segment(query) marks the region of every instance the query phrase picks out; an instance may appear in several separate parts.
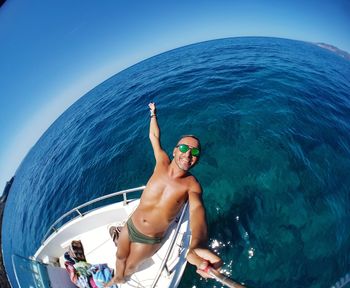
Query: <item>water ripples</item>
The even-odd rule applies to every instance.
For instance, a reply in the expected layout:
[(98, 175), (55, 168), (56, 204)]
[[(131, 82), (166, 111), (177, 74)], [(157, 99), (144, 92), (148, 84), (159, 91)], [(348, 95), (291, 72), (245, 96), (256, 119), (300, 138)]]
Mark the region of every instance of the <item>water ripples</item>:
[[(179, 136), (187, 133), (196, 134), (202, 141), (202, 158), (193, 172), (202, 184), (209, 226), (210, 245), (224, 259), (226, 274), (253, 287), (328, 287), (348, 271), (350, 242), (348, 227), (350, 216), (350, 183), (346, 174), (350, 169), (350, 135), (349, 126), (350, 105), (349, 62), (311, 44), (283, 39), (263, 38), (233, 38), (200, 43), (173, 50), (148, 59), (121, 72), (95, 88), (69, 108), (50, 128), (32, 149), (17, 172), (4, 217), (4, 235), (14, 235), (3, 240), (6, 269), (11, 270), (9, 258), (12, 252), (27, 256), (33, 254), (47, 228), (61, 215), (75, 206), (95, 197), (119, 190), (145, 184), (153, 170), (154, 161), (148, 138), (149, 117), (146, 105), (152, 100), (158, 104), (158, 118), (162, 133), (162, 145), (170, 154)], [(212, 287), (212, 283), (193, 277), (194, 269), (189, 266), (179, 287)], [(343, 287), (344, 281), (340, 281), (335, 288)]]

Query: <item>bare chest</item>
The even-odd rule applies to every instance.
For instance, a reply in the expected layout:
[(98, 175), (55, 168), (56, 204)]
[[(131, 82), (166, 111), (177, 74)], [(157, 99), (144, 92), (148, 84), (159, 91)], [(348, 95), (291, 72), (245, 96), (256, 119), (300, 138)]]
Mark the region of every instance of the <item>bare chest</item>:
[(170, 209), (175, 207), (180, 206), (187, 200), (188, 191), (188, 187), (187, 182), (181, 179), (174, 180), (166, 175), (153, 175), (148, 182), (145, 190), (143, 193), (141, 201), (158, 208)]

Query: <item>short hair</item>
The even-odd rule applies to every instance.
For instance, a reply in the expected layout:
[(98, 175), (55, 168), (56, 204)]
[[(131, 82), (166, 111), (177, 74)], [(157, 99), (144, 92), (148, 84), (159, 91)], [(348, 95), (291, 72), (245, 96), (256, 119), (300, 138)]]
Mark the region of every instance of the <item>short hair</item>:
[(189, 137), (193, 138), (198, 141), (198, 147), (201, 151), (201, 144), (199, 138), (194, 135), (190, 134), (185, 134), (187, 135), (182, 135), (179, 139), (177, 143), (178, 143), (184, 138)]

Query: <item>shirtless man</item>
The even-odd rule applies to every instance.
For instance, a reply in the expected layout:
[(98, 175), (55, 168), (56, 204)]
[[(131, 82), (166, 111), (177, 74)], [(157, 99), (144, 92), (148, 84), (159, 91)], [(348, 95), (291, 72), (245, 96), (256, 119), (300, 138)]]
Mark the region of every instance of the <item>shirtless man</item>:
[(221, 259), (205, 247), (207, 246), (207, 226), (205, 218), (205, 212), (202, 201), (202, 189), (195, 177), (189, 173), (190, 168), (197, 164), (200, 154), (200, 142), (195, 136), (185, 136), (180, 139), (173, 151), (173, 157), (171, 161), (160, 145), (160, 131), (157, 123), (156, 112), (156, 107), (154, 103), (149, 104), (151, 116), (149, 137), (153, 148), (156, 164), (153, 174), (149, 180), (141, 196), (140, 204), (121, 231), (118, 240), (118, 246), (116, 258), (116, 272), (112, 280), (105, 287), (125, 282), (125, 278), (133, 274), (140, 263), (149, 258), (160, 248), (162, 239), (172, 221), (188, 199), (190, 207), (190, 226), (192, 235), (187, 260), (197, 267), (197, 273), (206, 278), (211, 277), (203, 271), (209, 264), (218, 269), (222, 264)]

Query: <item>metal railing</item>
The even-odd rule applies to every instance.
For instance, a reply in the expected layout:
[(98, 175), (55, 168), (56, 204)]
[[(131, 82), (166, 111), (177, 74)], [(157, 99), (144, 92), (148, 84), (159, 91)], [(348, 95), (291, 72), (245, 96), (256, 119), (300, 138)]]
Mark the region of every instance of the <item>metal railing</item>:
[(49, 277), (47, 271), (47, 265), (37, 261), (15, 254), (13, 254), (11, 258), (13, 270), (14, 272), (15, 278), (19, 287), (19, 288), (32, 287), (40, 288), (51, 287)]
[(151, 287), (154, 288), (156, 285), (162, 273), (164, 268), (166, 268), (168, 272), (168, 270), (166, 265), (173, 247), (175, 243), (177, 237), (176, 236), (178, 233), (182, 223), (183, 217), (185, 216), (188, 205), (188, 201), (187, 201), (184, 206), (182, 210), (180, 218), (179, 218), (175, 232), (175, 234), (170, 243), (167, 251), (163, 260), (162, 261), (159, 271), (156, 277), (153, 282)]
[(145, 186), (140, 186), (140, 187), (129, 189), (119, 191), (106, 195), (100, 197), (87, 202), (72, 209), (64, 214), (55, 221), (50, 227), (45, 234), (43, 238), (42, 243), (43, 244), (52, 232), (57, 232), (58, 230), (64, 223), (59, 227), (55, 226), (62, 221), (65, 218), (74, 213), (78, 214), (79, 215), (74, 218), (70, 220), (72, 220), (78, 217), (82, 217), (90, 211), (90, 210), (84, 213), (83, 214), (80, 210), (90, 205), (101, 201), (107, 199), (120, 195), (123, 195), (123, 204), (126, 205), (128, 200), (126, 195), (129, 193), (134, 192), (140, 191), (145, 189)]

